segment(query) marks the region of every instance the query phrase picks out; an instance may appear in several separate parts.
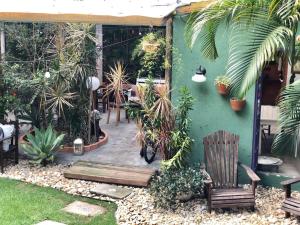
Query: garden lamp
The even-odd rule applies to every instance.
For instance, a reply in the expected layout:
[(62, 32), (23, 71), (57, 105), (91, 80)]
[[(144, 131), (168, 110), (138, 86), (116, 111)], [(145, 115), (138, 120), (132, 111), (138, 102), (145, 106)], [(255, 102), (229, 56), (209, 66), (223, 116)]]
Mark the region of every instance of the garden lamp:
[(45, 76), (44, 74), (45, 78), (49, 79), (51, 75), (50, 76), (50, 72), (46, 71), (48, 72), (45, 72)]
[(195, 74), (192, 78), (193, 81), (198, 83), (202, 83), (206, 81), (206, 77), (205, 75), (206, 73), (206, 69), (200, 65), (198, 69), (197, 69)]
[(98, 78), (94, 76), (90, 77), (88, 77), (86, 81), (86, 84), (87, 88), (91, 88), (94, 92), (96, 90), (100, 87), (100, 82), (99, 78)]

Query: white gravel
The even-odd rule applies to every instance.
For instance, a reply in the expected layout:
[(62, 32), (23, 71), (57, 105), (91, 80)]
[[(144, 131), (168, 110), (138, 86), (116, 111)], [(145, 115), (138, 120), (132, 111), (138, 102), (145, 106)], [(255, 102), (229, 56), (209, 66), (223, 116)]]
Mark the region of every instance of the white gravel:
[[(22, 160), (18, 165), (7, 167), (4, 174), (0, 174), (0, 177), (4, 177), (23, 181), (41, 186), (50, 187), (64, 191), (70, 194), (77, 195), (115, 202), (118, 206), (116, 217), (119, 224), (129, 225), (134, 224), (156, 224), (163, 225), (182, 224), (186, 225), (207, 224), (257, 224), (261, 225), (270, 224), (298, 224), (296, 218), (292, 217), (288, 219), (284, 219), (284, 212), (280, 210), (281, 204), (284, 198), (284, 191), (274, 188), (264, 188), (260, 186), (258, 188), (256, 203), (257, 210), (253, 212), (247, 210), (213, 211), (210, 215), (206, 210), (206, 201), (203, 199), (196, 199), (185, 203), (181, 203), (176, 211), (169, 211), (155, 208), (151, 197), (146, 189), (140, 188), (132, 188), (133, 193), (123, 200), (116, 200), (106, 197), (95, 196), (89, 192), (97, 183), (63, 178), (63, 170), (67, 167), (60, 165), (54, 165), (45, 167), (33, 166), (26, 161)], [(292, 194), (300, 198), (298, 191)]]

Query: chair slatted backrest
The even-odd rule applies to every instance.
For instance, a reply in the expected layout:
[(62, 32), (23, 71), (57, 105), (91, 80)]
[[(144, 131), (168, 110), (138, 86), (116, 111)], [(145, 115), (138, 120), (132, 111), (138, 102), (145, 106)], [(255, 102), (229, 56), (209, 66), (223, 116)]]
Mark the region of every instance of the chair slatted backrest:
[(237, 187), (237, 174), (238, 154), (239, 136), (225, 131), (220, 130), (207, 136), (203, 138), (204, 150), (204, 157), (207, 171), (210, 175), (213, 182), (214, 188), (233, 188)]

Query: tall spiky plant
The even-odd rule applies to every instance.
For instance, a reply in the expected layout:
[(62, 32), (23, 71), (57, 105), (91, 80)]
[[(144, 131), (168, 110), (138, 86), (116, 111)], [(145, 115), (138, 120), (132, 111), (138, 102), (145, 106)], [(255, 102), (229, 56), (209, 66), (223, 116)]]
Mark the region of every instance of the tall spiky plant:
[(107, 78), (109, 82), (108, 86), (107, 87), (107, 95), (113, 94), (115, 98), (115, 102), (118, 108), (119, 107), (120, 107), (121, 102), (124, 101), (123, 87), (128, 83), (126, 71), (124, 64), (120, 61), (117, 61), (112, 68), (110, 65), (110, 72), (106, 75), (108, 75)]

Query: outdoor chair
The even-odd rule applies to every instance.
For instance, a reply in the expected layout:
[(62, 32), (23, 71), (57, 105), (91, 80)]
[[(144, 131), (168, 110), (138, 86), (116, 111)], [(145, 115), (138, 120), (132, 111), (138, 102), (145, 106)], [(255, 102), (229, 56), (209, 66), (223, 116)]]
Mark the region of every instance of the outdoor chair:
[[(9, 163), (7, 162), (12, 161), (16, 164), (18, 164), (19, 158), (18, 140), (19, 130), (19, 124), (17, 119), (16, 121), (12, 121), (8, 122), (4, 121), (1, 121), (1, 124), (6, 125), (6, 124), (13, 125), (14, 125), (14, 131), (12, 135), (12, 136), (4, 138), (0, 137), (0, 161), (1, 173), (5, 172), (4, 171), (4, 167)], [(9, 149), (6, 151), (4, 151), (3, 147), (3, 143), (5, 140), (9, 140), (10, 138), (10, 142)]]
[[(253, 211), (255, 208), (255, 192), (257, 184), (260, 179), (249, 167), (238, 162), (238, 152), (239, 136), (225, 131), (218, 131), (209, 135), (203, 139), (204, 149), (204, 157), (205, 161), (204, 168), (209, 177), (205, 182), (206, 193), (207, 197), (208, 210), (210, 213), (212, 209), (222, 208), (245, 207), (250, 207)], [(246, 173), (252, 182), (252, 186), (251, 190), (248, 190), (238, 187), (238, 166), (244, 169)]]
[(300, 199), (297, 199), (291, 196), (291, 185), (294, 184), (299, 183), (300, 181), (300, 177), (291, 179), (281, 182), (281, 186), (282, 184), (285, 191), (285, 199), (282, 205), (282, 210), (285, 211), (285, 216), (286, 218), (290, 217), (291, 213), (295, 215), (296, 216), (300, 216)]
[(124, 95), (124, 98), (123, 98), (121, 103), (118, 106), (117, 104), (114, 96), (113, 93), (110, 93), (108, 96), (107, 100), (108, 100), (107, 106), (108, 106), (107, 120), (107, 124), (109, 124), (110, 119), (111, 111), (115, 109), (117, 110), (116, 120), (116, 124), (117, 126), (120, 121), (120, 110), (123, 109), (124, 109), (125, 113), (125, 117), (127, 120), (129, 124), (130, 120), (126, 109), (126, 105), (128, 101), (128, 99), (127, 95)]

